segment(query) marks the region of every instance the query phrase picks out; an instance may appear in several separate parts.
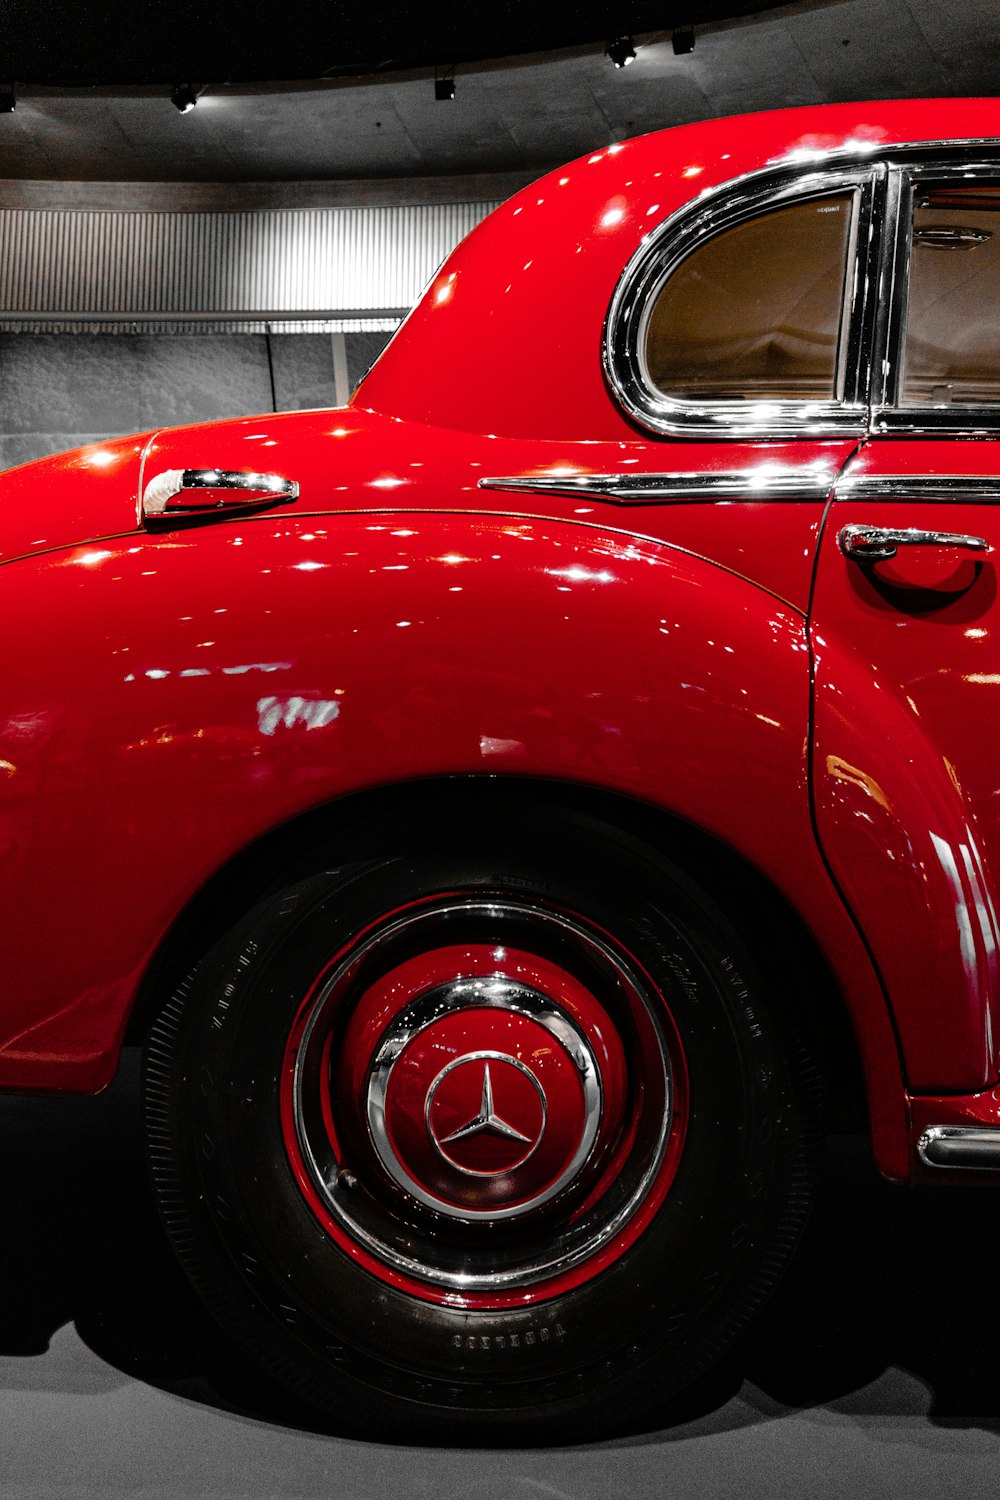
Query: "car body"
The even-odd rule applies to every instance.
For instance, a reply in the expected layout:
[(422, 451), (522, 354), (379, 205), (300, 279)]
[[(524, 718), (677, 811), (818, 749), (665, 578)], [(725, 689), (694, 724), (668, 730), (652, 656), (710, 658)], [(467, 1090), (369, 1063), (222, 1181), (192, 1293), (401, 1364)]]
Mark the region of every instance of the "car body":
[[(400, 838), (386, 869), (420, 859), (439, 831), (459, 870), (470, 858), (455, 829), (512, 825), (567, 847), (556, 878), (533, 866), (506, 914), (519, 934), (531, 904), (554, 933), (545, 963), (577, 947), (578, 979), (607, 935), (606, 984), (620, 937), (588, 902), (586, 826), (668, 859), (670, 890), (697, 889), (702, 962), (725, 989), (717, 932), (728, 933), (758, 978), (724, 1003), (743, 1007), (742, 1072), (755, 1042), (754, 990), (791, 989), (779, 1009), (805, 1034), (834, 1101), (859, 1071), (876, 1163), (892, 1179), (982, 1180), (1000, 1159), (1000, 981), (995, 904), (1000, 868), (996, 550), (1000, 543), (999, 299), (989, 281), (1000, 224), (1000, 102), (944, 100), (835, 106), (708, 122), (612, 145), (538, 181), (497, 210), (453, 253), (345, 409), (210, 424), (112, 441), (9, 472), (0, 483), (5, 664), (0, 711), (2, 958), (0, 1087), (94, 1093), (113, 1078), (125, 1037), (152, 1037), (150, 1149), (185, 1156), (181, 1087), (202, 1055), (192, 1040), (172, 1084), (156, 1063), (169, 993), (197, 963), (223, 995), (225, 961), (204, 956), (252, 908), (344, 861), (359, 871)], [(599, 1297), (649, 1240), (699, 1119), (698, 1069), (683, 1063), (695, 979), (646, 921), (635, 976), (659, 962), (678, 999), (624, 1023), (625, 1054), (665, 1048), (665, 1075), (605, 1059), (582, 1106), (570, 1081), (543, 1086), (494, 1030), (442, 1040), (413, 997), (493, 974), (485, 926), (456, 972), (433, 929), (451, 884), (442, 872), (367, 907), (298, 984), (283, 1073), (283, 1161), (320, 1232), (377, 1288), (462, 1318), (443, 1339), (457, 1364), (414, 1355), (405, 1376), (356, 1375), (416, 1420), (576, 1422), (606, 1388), (608, 1411), (624, 1409), (652, 1367), (672, 1369), (653, 1394), (682, 1385), (709, 1354), (651, 1352), (607, 1360), (605, 1386), (572, 1355), (522, 1410), (517, 1376), (492, 1369), (498, 1351), (570, 1347), (575, 1296)], [(336, 1095), (368, 1101), (346, 1133), (370, 1131), (392, 1201), (424, 1204), (404, 1246), (326, 1203), (299, 1075), (330, 1070), (329, 1047), (346, 1049)], [(623, 1168), (623, 1100), (670, 1090), (669, 1120), (628, 1203), (550, 1275), (539, 1249), (591, 1152)], [(370, 930), (394, 943), (435, 890), (425, 972), (397, 1002), (352, 992), (333, 1024), (327, 962), (371, 962)], [(412, 1248), (503, 1217), (532, 1225), (531, 1269), (490, 1276)], [(527, 966), (506, 978), (550, 998), (529, 1024), (558, 1027), (567, 1005), (591, 1041), (561, 1042), (585, 1079), (607, 1016)], [(434, 1175), (462, 1132), (527, 1144), (536, 1177), (515, 1192), (489, 1153), (446, 1190)], [(440, 1130), (433, 1115), (452, 1084), (411, 1056), (414, 1023), (472, 1069)], [(518, 888), (516, 839), (502, 875), (454, 878), (480, 916)], [(238, 1323), (215, 1251), (204, 1250), (193, 1274), (230, 1327)], [(398, 1056), (412, 1057), (420, 1099), (393, 1105)], [(272, 1296), (267, 1316), (315, 1354), (316, 1340)], [(545, 1315), (522, 1333), (495, 1320), (514, 1303)], [(322, 1405), (325, 1378), (314, 1365), (287, 1380)], [(508, 1121), (492, 1094), (501, 1072), (521, 1101)], [(222, 1119), (196, 1128), (198, 1140), (236, 1139)], [(202, 1089), (237, 1088), (232, 1058)], [(325, 1062), (295, 1062), (325, 1027)], [(558, 1114), (574, 1138), (547, 1160)], [(579, 896), (570, 896), (569, 850), (581, 867)], [(159, 1182), (168, 1225), (174, 1167)], [(610, 1350), (614, 1312), (596, 1308)], [(245, 1253), (281, 1265), (277, 1246)]]

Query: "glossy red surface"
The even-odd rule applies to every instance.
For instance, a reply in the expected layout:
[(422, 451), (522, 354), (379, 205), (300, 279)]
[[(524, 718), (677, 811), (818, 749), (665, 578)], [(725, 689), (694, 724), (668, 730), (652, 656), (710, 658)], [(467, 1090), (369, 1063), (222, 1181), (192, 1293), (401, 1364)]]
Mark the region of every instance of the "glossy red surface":
[[(885, 1011), (854, 929), (832, 894), (812, 838), (806, 793), (807, 659), (804, 618), (754, 585), (676, 549), (581, 521), (387, 512), (309, 517), (272, 514), (230, 526), (110, 540), (7, 568), (0, 607), (3, 630), (29, 643), (5, 673), (1, 736), (5, 1002), (0, 1081), (13, 1086), (98, 1087), (109, 1078), (132, 997), (171, 922), (213, 873), (264, 830), (351, 791), (440, 774), (539, 776), (616, 789), (686, 816), (741, 851), (792, 896), (831, 954), (857, 1014), (868, 1067), (883, 1082), (894, 1077), (895, 1053)], [(897, 1090), (881, 1088), (874, 1106), (890, 1119), (902, 1109)], [(741, 777), (732, 779), (732, 746), (741, 745)]]
[[(970, 1092), (997, 1079), (1000, 1034), (1000, 975), (994, 902), (1000, 858), (1000, 742), (997, 737), (1000, 660), (996, 571), (1000, 548), (1000, 512), (995, 504), (915, 500), (904, 476), (946, 473), (988, 477), (996, 473), (996, 446), (989, 442), (879, 440), (869, 444), (850, 470), (851, 476), (900, 476), (889, 499), (836, 500), (822, 545), (813, 614), (816, 684), (814, 779), (818, 832), (838, 882), (863, 927), (887, 986), (905, 1057), (908, 1080), (914, 1091)], [(835, 535), (844, 524), (859, 523), (932, 529), (983, 536), (995, 550), (980, 560), (954, 551), (901, 552), (892, 562), (863, 569), (841, 556)]]
[[(0, 479), (0, 626), (9, 649), (0, 681), (1, 1086), (94, 1089), (112, 1076), (128, 1011), (171, 926), (212, 876), (269, 830), (351, 794), (441, 776), (547, 779), (622, 794), (691, 822), (741, 855), (789, 900), (828, 957), (859, 1037), (878, 1163), (893, 1176), (910, 1170), (909, 1091), (981, 1096), (999, 1076), (995, 915), (1000, 795), (991, 692), (996, 692), (994, 552), (969, 579), (907, 561), (880, 582), (843, 560), (834, 535), (846, 520), (936, 526), (999, 538), (989, 504), (837, 499), (819, 550), (812, 642), (816, 670), (815, 743), (810, 757), (810, 653), (805, 621), (825, 500), (741, 502), (626, 505), (602, 498), (478, 489), (481, 477), (575, 474), (677, 474), (826, 467), (832, 480), (853, 457), (855, 440), (677, 441), (639, 433), (614, 404), (600, 362), (607, 301), (644, 234), (704, 188), (773, 163), (821, 164), (832, 150), (922, 139), (1000, 136), (1000, 103), (949, 100), (830, 108), (704, 124), (602, 150), (517, 195), (457, 250), (347, 409), (217, 424), (102, 444)], [(136, 524), (139, 484), (167, 467), (272, 470), (300, 482), (300, 499), (267, 513), (160, 531)], [(994, 444), (877, 439), (865, 445), (851, 472), (996, 474)]]
[[(134, 987), (172, 918), (224, 861), (267, 828), (352, 790), (440, 774), (512, 774), (565, 778), (664, 801), (661, 765), (670, 756), (670, 806), (755, 855), (768, 846), (772, 817), (799, 805), (799, 839), (790, 830), (783, 853), (816, 865), (804, 796), (808, 687), (803, 617), (748, 583), (666, 546), (618, 535), (592, 523), (389, 512), (309, 518), (280, 515), (162, 536), (115, 539), (7, 568), (0, 607), (4, 632), (29, 643), (4, 673), (0, 747), (4, 768), (5, 1033), (0, 1078), (18, 1083), (41, 1053), (49, 1073), (106, 1075)], [(721, 769), (737, 739), (758, 796), (720, 799)]]
[(690, 501), (626, 505), (597, 497), (478, 489), (481, 478), (511, 476), (685, 474), (716, 475), (734, 472), (780, 473), (824, 468), (833, 479), (856, 445), (852, 440), (800, 440), (791, 442), (669, 443), (632, 433), (622, 441), (545, 441), (501, 438), (418, 425), (364, 411), (342, 410), (252, 418), (221, 425), (175, 430), (158, 435), (148, 448), (143, 469), (147, 479), (168, 468), (207, 467), (272, 470), (299, 482), (300, 500), (274, 512), (283, 516), (333, 510), (468, 511), (579, 520), (668, 541), (746, 577), (805, 611), (823, 499), (774, 504), (766, 501)]
[(872, 149), (894, 143), (1000, 136), (1000, 103), (995, 99), (946, 99), (848, 104), (765, 113), (708, 121), (613, 144), (551, 173), (519, 192), (474, 231), (444, 264), (427, 293), (356, 394), (354, 403), (416, 421), (480, 432), (573, 440), (629, 440), (635, 431), (608, 396), (601, 365), (601, 336), (608, 305), (622, 270), (643, 237), (679, 207), (714, 186), (769, 165), (817, 167), (837, 148)]
[(142, 455), (151, 433), (100, 443), (8, 471), (0, 475), (0, 565), (24, 555), (42, 554), (95, 537), (134, 532), (137, 525), (137, 504)]

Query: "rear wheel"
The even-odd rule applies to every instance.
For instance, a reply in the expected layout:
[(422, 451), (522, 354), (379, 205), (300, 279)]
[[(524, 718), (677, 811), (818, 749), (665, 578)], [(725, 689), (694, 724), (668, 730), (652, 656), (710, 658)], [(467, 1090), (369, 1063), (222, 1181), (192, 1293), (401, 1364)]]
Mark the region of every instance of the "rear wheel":
[(322, 868), (269, 897), (218, 942), (153, 1023), (146, 1060), (145, 1106), (151, 1165), (164, 1216), (181, 1259), (217, 1315), (270, 1371), (313, 1404), (367, 1428), (544, 1429), (549, 1436), (603, 1428), (676, 1392), (722, 1352), (769, 1290), (793, 1247), (808, 1207), (818, 1094), (778, 1010), (760, 990), (729, 930), (707, 900), (654, 851), (590, 819), (555, 809), (528, 813), (511, 806), (464, 810), (460, 828), (441, 809), (352, 836)]

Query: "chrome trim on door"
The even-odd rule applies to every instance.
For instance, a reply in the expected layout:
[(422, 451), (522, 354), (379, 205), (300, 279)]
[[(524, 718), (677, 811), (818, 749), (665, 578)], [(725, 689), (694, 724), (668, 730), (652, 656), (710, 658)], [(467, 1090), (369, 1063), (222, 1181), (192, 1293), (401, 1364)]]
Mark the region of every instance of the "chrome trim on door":
[[(210, 469), (163, 470), (146, 484), (142, 499), (142, 514), (147, 518), (212, 512), (233, 505), (233, 501), (226, 498), (211, 500), (202, 491), (243, 491), (247, 497), (242, 503), (248, 505), (290, 503), (299, 497), (299, 486), (297, 482), (272, 473)], [(171, 506), (170, 502), (190, 491), (191, 497)]]
[(837, 484), (837, 500), (891, 500), (961, 502), (1000, 502), (1000, 476), (884, 474), (849, 474)]
[(922, 1132), (917, 1144), (918, 1155), (925, 1164), (932, 1167), (962, 1168), (968, 1170), (1000, 1170), (1000, 1129), (952, 1126), (930, 1126)]
[(859, 564), (868, 564), (892, 559), (900, 546), (935, 546), (982, 552), (991, 550), (986, 540), (975, 536), (912, 528), (894, 529), (862, 524), (852, 524), (843, 527), (838, 535), (838, 546), (845, 557)]
[(480, 489), (525, 491), (544, 494), (582, 495), (630, 505), (689, 500), (712, 501), (816, 500), (825, 498), (834, 482), (835, 470), (826, 466), (798, 467), (774, 463), (763, 463), (750, 468), (712, 472), (690, 471), (670, 473), (555, 474), (484, 477), (477, 482)]

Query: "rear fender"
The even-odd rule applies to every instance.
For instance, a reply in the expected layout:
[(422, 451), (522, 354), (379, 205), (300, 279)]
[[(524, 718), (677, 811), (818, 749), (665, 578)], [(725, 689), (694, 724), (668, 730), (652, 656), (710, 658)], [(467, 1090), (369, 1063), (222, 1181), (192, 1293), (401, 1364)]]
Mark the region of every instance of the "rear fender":
[(261, 516), (236, 523), (107, 542), (9, 566), (0, 600), (3, 631), (25, 643), (0, 685), (2, 970), (5, 983), (0, 1049), (0, 1084), (95, 1089), (112, 1074), (123, 1028), (142, 976), (178, 913), (239, 850), (296, 816), (368, 788), (448, 775), (546, 778), (625, 793), (689, 821), (740, 853), (787, 896), (828, 954), (852, 1010), (882, 1139), (905, 1139), (896, 1046), (869, 962), (818, 857), (811, 829), (806, 774), (809, 680), (804, 617), (732, 572), (665, 544), (593, 524), (487, 515), (388, 512), (305, 517)]

